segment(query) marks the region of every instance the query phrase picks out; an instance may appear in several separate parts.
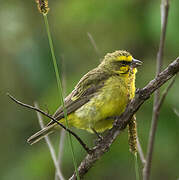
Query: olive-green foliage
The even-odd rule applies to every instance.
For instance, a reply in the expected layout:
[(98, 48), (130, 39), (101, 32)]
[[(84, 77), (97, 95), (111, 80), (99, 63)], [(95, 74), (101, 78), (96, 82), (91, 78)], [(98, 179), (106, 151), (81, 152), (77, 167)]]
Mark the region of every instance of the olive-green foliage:
[[(53, 113), (59, 104), (60, 100), (58, 95), (54, 72), (47, 38), (42, 17), (37, 10), (34, 0), (30, 1), (16, 0), (7, 0), (0, 3), (0, 50), (1, 54), (0, 67), (0, 113), (1, 117), (0, 136), (0, 179), (4, 180), (19, 179), (34, 180), (41, 179), (48, 180), (54, 178), (54, 167), (46, 144), (42, 142), (31, 147), (26, 143), (26, 139), (33, 133), (39, 130), (38, 122), (35, 113), (18, 106), (8, 99), (5, 95), (6, 92), (10, 92), (24, 102), (31, 104), (35, 101), (38, 101), (43, 109), (48, 109), (50, 113)], [(81, 76), (94, 67), (99, 63), (99, 58), (91, 44), (87, 36), (87, 32), (91, 33), (96, 42), (102, 58), (105, 53), (120, 49), (126, 49), (136, 57), (144, 62), (143, 67), (139, 68), (136, 85), (138, 87), (142, 87), (155, 76), (155, 62), (158, 46), (160, 34), (160, 1), (143, 1), (139, 0), (129, 1), (90, 0), (66, 1), (49, 1), (50, 10), (48, 15), (54, 42), (56, 54), (61, 72), (61, 61), (63, 56), (65, 68), (66, 88), (67, 94), (71, 91)], [(173, 112), (173, 108), (179, 109), (178, 93), (179, 83), (177, 78), (176, 82), (170, 91), (163, 105), (160, 115), (153, 158), (152, 179), (175, 179), (179, 177), (178, 167), (179, 155), (178, 135), (179, 119)], [(110, 151), (103, 156), (90, 171), (85, 179), (107, 179), (111, 178), (116, 179), (135, 179), (133, 158), (128, 149), (127, 135), (127, 131), (124, 131), (111, 147)], [(178, 31), (179, 23), (178, 19), (179, 15), (179, 1), (172, 0), (170, 9), (164, 60), (164, 66), (173, 60), (179, 55), (178, 48), (179, 40)], [(147, 143), (152, 111), (152, 99), (149, 99), (142, 107), (137, 114), (138, 132), (142, 146), (145, 152)], [(67, 141), (65, 147), (62, 169), (66, 177), (70, 176), (73, 170), (72, 161)], [(87, 142), (92, 146), (95, 136), (79, 130), (74, 130)], [(74, 139), (75, 149), (75, 153), (79, 163), (85, 154), (80, 145)], [(57, 132), (53, 137), (54, 143), (57, 150), (59, 136)]]

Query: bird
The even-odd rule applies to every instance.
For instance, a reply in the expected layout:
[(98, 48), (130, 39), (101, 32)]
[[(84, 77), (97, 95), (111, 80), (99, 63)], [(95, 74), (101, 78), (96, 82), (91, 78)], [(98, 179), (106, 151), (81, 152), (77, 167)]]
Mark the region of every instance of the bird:
[[(107, 53), (104, 57), (100, 64), (95, 68), (90, 71), (82, 77), (75, 87), (73, 91), (64, 99), (64, 103), (67, 115), (67, 119), (69, 127), (75, 127), (79, 129), (85, 130), (91, 133), (101, 133), (113, 127), (114, 117), (119, 116), (123, 113), (128, 103), (134, 98), (136, 89), (135, 84), (135, 80), (138, 66), (142, 65), (142, 62), (136, 59), (128, 52), (124, 50), (118, 50), (111, 53)], [(27, 142), (32, 145), (40, 140), (46, 135), (51, 133), (55, 131), (59, 125), (53, 121), (50, 121), (44, 128), (28, 138)], [(56, 111), (53, 116), (54, 119), (65, 125), (65, 120), (63, 108), (61, 105)]]

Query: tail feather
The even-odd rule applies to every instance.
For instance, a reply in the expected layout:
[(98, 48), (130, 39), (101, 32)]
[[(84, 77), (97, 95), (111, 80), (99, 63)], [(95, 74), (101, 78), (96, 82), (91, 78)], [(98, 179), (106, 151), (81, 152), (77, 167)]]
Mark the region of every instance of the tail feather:
[(54, 126), (56, 125), (53, 124), (51, 125), (46, 127), (36, 133), (27, 139), (27, 142), (31, 145), (35, 144), (36, 143), (46, 136), (47, 135), (53, 132), (54, 130)]

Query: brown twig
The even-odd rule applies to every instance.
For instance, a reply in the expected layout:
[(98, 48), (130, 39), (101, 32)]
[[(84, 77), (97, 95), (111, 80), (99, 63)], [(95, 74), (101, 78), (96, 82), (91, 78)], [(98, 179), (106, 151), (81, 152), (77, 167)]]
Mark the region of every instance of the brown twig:
[(32, 110), (34, 110), (40, 113), (49, 118), (59, 125), (64, 129), (67, 131), (77, 139), (78, 141), (86, 151), (86, 152), (90, 154), (91, 152), (92, 154), (92, 152), (82, 140), (79, 136), (69, 129), (64, 126), (64, 125), (59, 122), (54, 118), (50, 115), (43, 111), (38, 108), (32, 106), (21, 102), (8, 93), (7, 92), (7, 96), (11, 98), (13, 101), (22, 106), (28, 108)]
[[(155, 91), (154, 101), (153, 110), (151, 126), (149, 136), (147, 152), (146, 161), (143, 171), (143, 179), (145, 180), (149, 180), (152, 160), (153, 149), (156, 131), (158, 122), (159, 112), (160, 108), (158, 107), (158, 103), (160, 99), (160, 91), (159, 89)], [(163, 58), (164, 47), (166, 34), (166, 29), (168, 20), (169, 4), (169, 0), (161, 0), (161, 35), (160, 39), (159, 50), (157, 55), (156, 68), (156, 78), (161, 71), (162, 70)]]
[(176, 79), (177, 75), (177, 73), (172, 79), (168, 86), (167, 87), (164, 91), (160, 100), (157, 107), (158, 107), (158, 111), (159, 111), (167, 95), (169, 91), (173, 85)]
[[(52, 159), (54, 163), (54, 165), (56, 169), (56, 173), (58, 177), (60, 180), (64, 180), (64, 178), (61, 171), (59, 164), (58, 166), (58, 161), (56, 156), (54, 148), (48, 135), (47, 135), (44, 137), (47, 145), (49, 149)], [(44, 125), (42, 117), (40, 113), (38, 112), (37, 111), (37, 115), (39, 123), (39, 124), (42, 130), (44, 127)], [(35, 101), (34, 105), (37, 109), (38, 107), (38, 105)]]
[[(93, 148), (92, 153), (87, 155), (83, 160), (78, 168), (79, 176), (82, 178), (94, 164), (98, 159), (100, 159), (103, 154), (108, 151), (111, 145), (122, 130), (126, 127), (133, 115), (137, 112), (140, 107), (150, 96), (154, 91), (159, 88), (166, 82), (174, 76), (179, 70), (179, 57), (173, 62), (163, 71), (153, 80), (148, 83), (143, 89), (139, 89), (136, 93), (135, 97), (127, 107), (123, 114), (116, 120), (112, 129), (104, 136), (102, 141), (101, 141)], [(77, 179), (76, 178), (75, 172), (70, 179), (71, 180)]]

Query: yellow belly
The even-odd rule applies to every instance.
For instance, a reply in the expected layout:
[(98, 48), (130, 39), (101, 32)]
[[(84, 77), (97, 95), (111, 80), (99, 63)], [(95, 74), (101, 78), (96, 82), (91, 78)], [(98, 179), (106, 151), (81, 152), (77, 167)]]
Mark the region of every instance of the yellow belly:
[[(126, 106), (130, 99), (134, 96), (135, 88), (134, 82), (129, 86), (128, 82), (126, 82), (122, 79), (117, 77), (111, 77), (105, 84), (104, 86), (90, 101), (74, 112), (68, 115), (68, 119), (69, 125), (80, 129), (84, 129), (89, 131), (92, 132), (91, 128), (93, 128), (98, 132), (102, 132), (108, 129), (112, 128), (113, 123), (114, 119), (106, 119), (109, 117), (114, 116), (118, 116), (124, 111)], [(63, 120), (59, 120), (64, 123), (64, 119)]]

